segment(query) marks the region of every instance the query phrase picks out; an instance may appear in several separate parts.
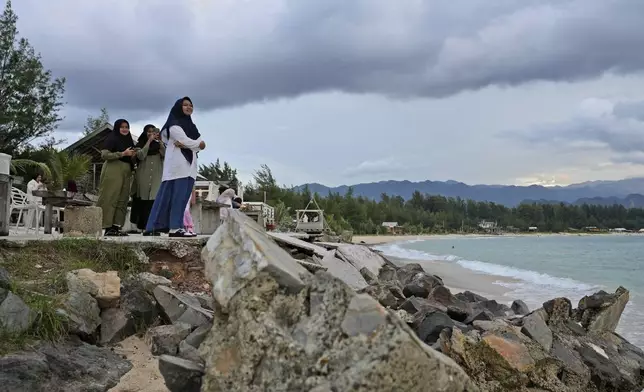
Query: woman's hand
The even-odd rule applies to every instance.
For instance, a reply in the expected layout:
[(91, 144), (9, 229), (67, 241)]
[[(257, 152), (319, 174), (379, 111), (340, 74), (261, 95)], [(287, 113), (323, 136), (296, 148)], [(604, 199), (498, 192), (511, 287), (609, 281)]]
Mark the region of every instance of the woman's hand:
[(203, 141), (201, 141), (199, 145), (199, 148), (202, 150), (204, 150), (206, 146), (205, 142)]
[(179, 141), (175, 141), (174, 144), (176, 147), (181, 148), (185, 148), (185, 146), (181, 143)]
[(122, 156), (129, 157), (133, 156), (135, 153), (135, 151), (131, 148), (129, 148), (127, 149), (121, 153)]

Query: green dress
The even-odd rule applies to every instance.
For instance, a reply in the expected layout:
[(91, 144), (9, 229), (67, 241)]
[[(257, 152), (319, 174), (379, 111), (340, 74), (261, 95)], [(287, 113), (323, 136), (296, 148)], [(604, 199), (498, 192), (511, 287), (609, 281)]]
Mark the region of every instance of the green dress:
[(101, 150), (101, 156), (105, 161), (101, 171), (99, 190), (99, 197), (97, 202), (97, 206), (101, 207), (103, 215), (102, 222), (102, 226), (106, 229), (115, 225), (121, 227), (124, 225), (127, 212), (127, 206), (130, 194), (132, 179), (132, 169), (130, 164), (119, 160), (121, 157), (121, 152), (111, 152), (107, 150)]
[(134, 195), (142, 200), (154, 200), (162, 182), (163, 166), (163, 159), (165, 151), (162, 143), (158, 154), (152, 155), (148, 155), (149, 146), (147, 145), (136, 152), (136, 156), (139, 162), (135, 174), (135, 185), (132, 190)]

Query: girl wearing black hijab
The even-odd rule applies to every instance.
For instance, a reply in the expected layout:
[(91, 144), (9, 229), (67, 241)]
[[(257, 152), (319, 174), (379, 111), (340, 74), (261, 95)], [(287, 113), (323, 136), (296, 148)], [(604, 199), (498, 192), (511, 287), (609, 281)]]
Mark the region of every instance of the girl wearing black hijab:
[[(143, 133), (139, 137), (136, 146), (136, 156), (137, 166), (134, 181), (132, 187), (132, 193), (133, 197), (130, 218), (130, 222), (140, 230), (145, 230), (150, 213), (155, 199), (161, 184), (163, 169), (163, 161), (165, 153), (165, 146), (160, 140), (160, 132), (153, 124), (149, 124), (144, 127)], [(150, 235), (150, 233), (144, 231), (142, 235)]]
[(105, 160), (101, 173), (97, 206), (102, 207), (103, 219), (103, 226), (106, 236), (128, 236), (121, 229), (124, 223), (127, 212), (127, 205), (130, 194), (130, 189), (135, 157), (134, 142), (130, 133), (129, 124), (125, 119), (118, 119), (114, 124), (113, 129), (106, 139), (100, 156)]
[(162, 180), (161, 186), (154, 202), (146, 228), (148, 233), (169, 232), (169, 237), (192, 237), (195, 235), (188, 233), (185, 229), (183, 219), (185, 210), (191, 196), (197, 174), (197, 152), (205, 148), (205, 143), (191, 118), (193, 111), (193, 105), (190, 97), (185, 97), (176, 101), (170, 112), (167, 120), (161, 131), (162, 139), (166, 146)]

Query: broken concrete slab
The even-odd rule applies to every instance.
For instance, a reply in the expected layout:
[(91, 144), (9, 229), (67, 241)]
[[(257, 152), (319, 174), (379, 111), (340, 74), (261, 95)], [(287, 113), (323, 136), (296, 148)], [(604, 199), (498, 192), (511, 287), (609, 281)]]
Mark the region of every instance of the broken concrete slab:
[(212, 331), (199, 350), (206, 363), (202, 392), (227, 391), (231, 392), (252, 391), (305, 391), (346, 390), (348, 386), (356, 386), (353, 390), (374, 392), (397, 391), (426, 391), (429, 385), (432, 390), (447, 392), (468, 392), (477, 390), (469, 379), (453, 361), (423, 344), (403, 321), (389, 312), (381, 313), (382, 307), (369, 297), (357, 294), (342, 281), (325, 272), (319, 272), (304, 279), (306, 287), (295, 294), (283, 289), (272, 276), (264, 274), (247, 283), (230, 301), (227, 313), (216, 312)]
[(231, 299), (247, 284), (262, 273), (267, 273), (279, 282), (283, 288), (292, 292), (297, 292), (305, 286), (302, 277), (310, 276), (309, 272), (301, 266), (283, 249), (268, 236), (257, 223), (243, 213), (237, 210), (232, 210), (224, 221), (208, 241), (202, 252), (202, 257), (205, 267), (205, 274), (212, 284), (212, 291), (215, 299), (225, 312)]
[(366, 268), (376, 276), (379, 276), (379, 273), (382, 266), (386, 264), (386, 260), (379, 254), (373, 251), (366, 246), (360, 245), (344, 244), (338, 247), (337, 252), (354, 266), (359, 272), (362, 268)]
[(140, 280), (143, 287), (148, 293), (152, 294), (155, 288), (160, 285), (162, 286), (166, 286), (170, 287), (172, 285), (172, 281), (162, 276), (157, 275), (149, 272), (143, 272), (137, 275), (137, 277)]
[(339, 246), (343, 245), (343, 243), (335, 242), (330, 242), (320, 241), (316, 241), (318, 242), (314, 242), (314, 244), (322, 247), (329, 250), (336, 250)]
[(321, 265), (327, 268), (327, 271), (334, 276), (340, 279), (355, 290), (359, 290), (368, 286), (368, 284), (360, 272), (351, 264), (339, 259), (335, 255), (335, 251), (329, 251), (325, 257), (321, 261)]
[(157, 286), (153, 292), (155, 298), (161, 309), (163, 315), (170, 323), (186, 323), (194, 327), (197, 327), (208, 323), (212, 318), (212, 312), (201, 307), (199, 300), (195, 297), (181, 293), (167, 286)]
[(292, 247), (298, 248), (319, 257), (325, 257), (328, 251), (327, 249), (321, 246), (308, 242), (302, 240), (294, 237), (286, 233), (267, 232), (268, 236), (274, 240), (278, 242), (283, 243)]
[(81, 269), (72, 271), (66, 274), (67, 287), (70, 292), (85, 292), (96, 298), (99, 306), (102, 309), (118, 307), (120, 296), (120, 279), (116, 271), (109, 271), (101, 273), (97, 273), (90, 269)]

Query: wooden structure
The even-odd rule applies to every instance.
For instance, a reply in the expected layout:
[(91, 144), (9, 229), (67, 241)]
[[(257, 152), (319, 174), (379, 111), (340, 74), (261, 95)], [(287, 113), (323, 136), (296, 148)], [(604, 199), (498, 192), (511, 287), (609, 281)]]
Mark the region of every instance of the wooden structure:
[(246, 202), (242, 204), (241, 212), (243, 212), (257, 222), (259, 225), (267, 230), (271, 230), (275, 228), (274, 212), (274, 208), (266, 203), (260, 202)]
[[(325, 232), (328, 228), (324, 219), (324, 211), (319, 206), (315, 198), (311, 198), (305, 209), (300, 210), (296, 210), (296, 232), (303, 232), (314, 235), (319, 235)], [(313, 208), (308, 208), (313, 204)]]

